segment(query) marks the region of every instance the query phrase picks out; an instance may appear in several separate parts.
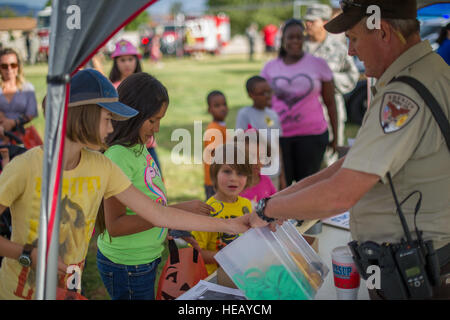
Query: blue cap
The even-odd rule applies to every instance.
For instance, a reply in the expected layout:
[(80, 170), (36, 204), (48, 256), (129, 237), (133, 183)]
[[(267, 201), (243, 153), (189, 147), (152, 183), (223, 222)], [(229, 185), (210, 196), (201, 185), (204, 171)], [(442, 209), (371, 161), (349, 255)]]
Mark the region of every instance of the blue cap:
[(70, 87), (70, 95), (68, 107), (72, 107), (90, 104), (96, 104), (108, 110), (113, 113), (113, 119), (118, 120), (124, 120), (133, 117), (139, 113), (138, 111), (118, 101), (119, 100), (117, 91), (109, 80), (96, 70), (92, 69), (85, 69), (76, 73), (71, 80)]

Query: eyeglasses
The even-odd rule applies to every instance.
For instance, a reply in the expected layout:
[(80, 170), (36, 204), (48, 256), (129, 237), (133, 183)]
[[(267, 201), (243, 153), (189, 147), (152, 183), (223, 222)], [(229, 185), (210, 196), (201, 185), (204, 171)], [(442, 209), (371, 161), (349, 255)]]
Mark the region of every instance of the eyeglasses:
[(14, 69), (18, 68), (18, 64), (17, 63), (13, 63), (9, 64), (5, 63), (4, 64), (0, 64), (0, 68), (4, 70), (8, 70), (9, 66), (10, 67), (13, 69)]
[(352, 0), (341, 0), (339, 3), (342, 10), (345, 12), (349, 9), (349, 7), (365, 8), (367, 6), (362, 4), (356, 3)]

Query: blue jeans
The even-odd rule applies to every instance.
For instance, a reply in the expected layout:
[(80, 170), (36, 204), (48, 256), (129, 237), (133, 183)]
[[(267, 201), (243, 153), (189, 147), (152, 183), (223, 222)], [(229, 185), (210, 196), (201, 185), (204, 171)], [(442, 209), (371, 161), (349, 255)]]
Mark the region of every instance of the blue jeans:
[(97, 265), (102, 280), (112, 300), (155, 300), (155, 280), (157, 268), (161, 260), (161, 257), (147, 264), (135, 265), (128, 265), (116, 264), (103, 255), (98, 249), (97, 252)]

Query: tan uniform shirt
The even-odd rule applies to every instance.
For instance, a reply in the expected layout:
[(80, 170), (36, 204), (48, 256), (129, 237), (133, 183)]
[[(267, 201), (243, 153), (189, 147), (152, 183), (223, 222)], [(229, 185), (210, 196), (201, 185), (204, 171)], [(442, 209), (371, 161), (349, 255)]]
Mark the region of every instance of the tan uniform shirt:
[[(450, 242), (450, 153), (437, 123), (423, 100), (415, 90), (407, 85), (399, 82), (388, 84), (395, 76), (407, 75), (417, 79), (428, 88), (440, 105), (448, 120), (450, 112), (450, 68), (432, 49), (427, 40), (414, 46), (401, 55), (385, 72), (376, 84), (373, 101), (363, 120), (363, 125), (358, 133), (356, 141), (346, 157), (343, 167), (380, 176), (381, 180), (352, 208), (350, 225), (353, 238), (360, 241), (398, 242), (404, 234), (389, 185), (386, 174), (391, 173), (398, 198), (400, 202), (412, 192), (418, 189), (422, 194), (422, 204), (417, 217), (417, 227), (424, 232), (424, 240), (433, 239), (436, 250)], [(415, 194), (402, 207), (410, 230), (414, 231), (414, 209), (418, 198)]]

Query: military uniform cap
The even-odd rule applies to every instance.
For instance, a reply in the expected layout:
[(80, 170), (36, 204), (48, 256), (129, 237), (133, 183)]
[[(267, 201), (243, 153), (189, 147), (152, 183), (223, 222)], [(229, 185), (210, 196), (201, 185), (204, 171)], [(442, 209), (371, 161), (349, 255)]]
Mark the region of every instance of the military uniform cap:
[(342, 0), (340, 3), (343, 13), (333, 19), (324, 26), (327, 31), (331, 33), (341, 33), (347, 31), (357, 24), (360, 20), (366, 16), (370, 16), (373, 12), (367, 13), (367, 8), (373, 5), (379, 6), (381, 13), (381, 18), (396, 19), (415, 19), (417, 16), (417, 5), (416, 0), (404, 0), (400, 1), (386, 0)]
[(332, 10), (330, 6), (323, 4), (313, 4), (306, 9), (306, 13), (304, 17), (304, 20), (310, 21), (314, 21), (318, 19), (328, 20), (330, 19), (332, 14)]

